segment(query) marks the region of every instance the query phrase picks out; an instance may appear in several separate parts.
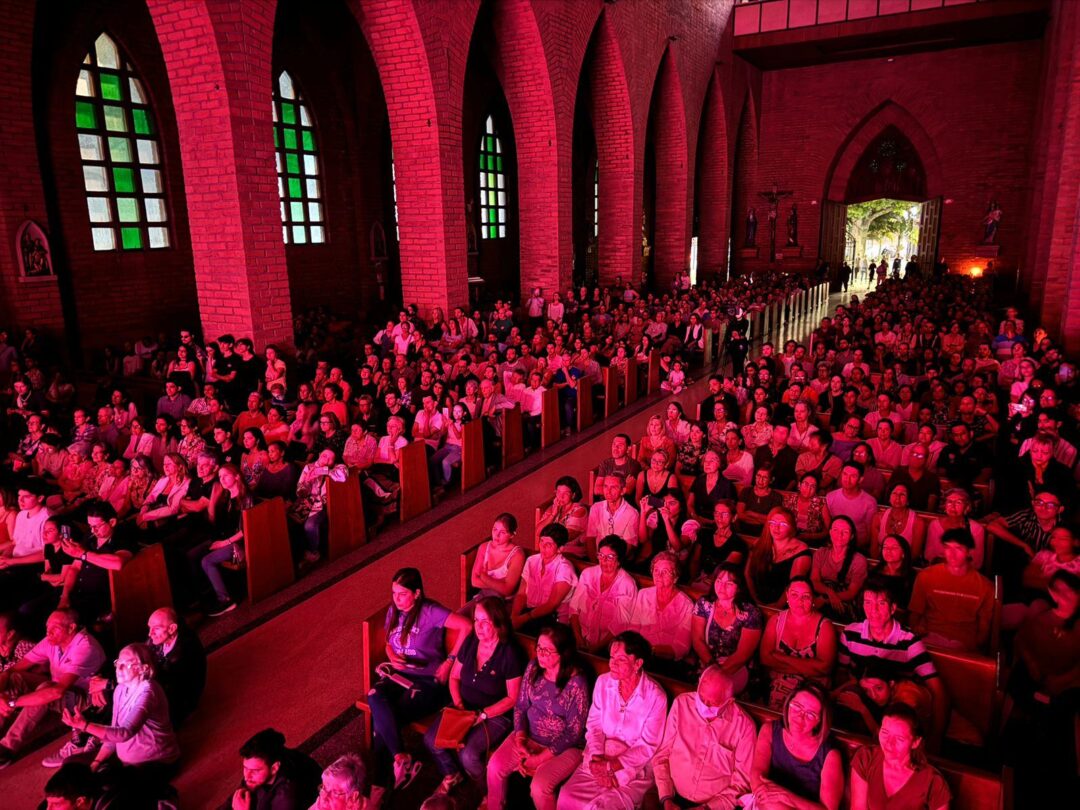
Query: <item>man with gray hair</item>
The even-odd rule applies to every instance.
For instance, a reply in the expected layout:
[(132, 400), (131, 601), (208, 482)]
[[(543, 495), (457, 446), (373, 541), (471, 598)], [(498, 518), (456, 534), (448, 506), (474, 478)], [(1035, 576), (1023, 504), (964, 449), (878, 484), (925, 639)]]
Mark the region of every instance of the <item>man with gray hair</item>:
[(754, 720), (734, 702), (732, 680), (717, 665), (706, 667), (699, 680), (698, 691), (677, 696), (667, 717), (663, 739), (653, 758), (653, 770), (661, 805), (666, 810), (673, 810), (686, 805), (679, 802), (726, 810), (736, 807), (738, 797), (750, 790), (750, 774), (756, 737)]
[(366, 770), (360, 757), (352, 752), (339, 757), (322, 772), (321, 782), (317, 801), (311, 806), (310, 810), (365, 810), (368, 804), (364, 796), (366, 785)]

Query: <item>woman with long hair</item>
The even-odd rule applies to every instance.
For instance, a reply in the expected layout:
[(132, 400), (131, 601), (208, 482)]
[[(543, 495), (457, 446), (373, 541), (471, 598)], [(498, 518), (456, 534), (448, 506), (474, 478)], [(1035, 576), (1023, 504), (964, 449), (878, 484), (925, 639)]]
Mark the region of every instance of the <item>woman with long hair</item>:
[(925, 753), (923, 733), (917, 712), (909, 705), (897, 702), (885, 707), (877, 737), (877, 745), (864, 746), (855, 754), (850, 771), (850, 810), (949, 810), (951, 797), (947, 782), (937, 770), (928, 763)]
[(750, 599), (739, 567), (726, 562), (718, 568), (710, 591), (695, 603), (691, 632), (692, 646), (702, 667), (715, 663), (730, 677), (736, 694), (745, 689), (761, 637), (764, 621), (761, 611)]
[(867, 576), (868, 568), (866, 558), (856, 550), (856, 532), (854, 523), (849, 517), (840, 515), (832, 519), (829, 543), (813, 552), (811, 577), (816, 595), (815, 606), (836, 620), (848, 621), (853, 618), (855, 600)]
[(787, 697), (802, 679), (811, 679), (827, 687), (830, 683), (838, 652), (836, 631), (832, 623), (821, 613), (814, 609), (814, 585), (805, 575), (791, 579), (786, 592), (786, 608), (769, 618), (761, 645), (760, 659), (768, 674), (770, 683), (769, 707), (775, 710), (781, 709)]
[(210, 539), (190, 551), (189, 558), (198, 565), (213, 589), (216, 602), (207, 613), (211, 616), (220, 616), (235, 609), (236, 605), (225, 584), (221, 571), (226, 562), (244, 563), (245, 555), (242, 514), (244, 510), (251, 507), (253, 502), (246, 482), (240, 470), (234, 464), (226, 463), (218, 471), (218, 482), (211, 491), (207, 515), (210, 527)]
[[(368, 698), (374, 732), (375, 771), (372, 784), (384, 789), (390, 787), (402, 788), (414, 779), (421, 767), (403, 745), (401, 730), (410, 722), (429, 715), (446, 704), (449, 696), (446, 686), (458, 655), (472, 628), (471, 621), (426, 597), (420, 572), (415, 568), (400, 568), (391, 579), (392, 599), (385, 621), (386, 651), (390, 670), (373, 686)], [(450, 650), (446, 646), (447, 630), (454, 634), (455, 642)]]
[(589, 706), (589, 686), (578, 663), (573, 635), (562, 625), (553, 625), (542, 630), (537, 639), (534, 659), (527, 667), (521, 682), (514, 714), (513, 732), (492, 754), (487, 766), (488, 810), (502, 810), (506, 805), (507, 782), (512, 773), (519, 773), (529, 780), (530, 795), (537, 810), (555, 810), (557, 789), (577, 768), (581, 761), (585, 727)]
[(810, 574), (812, 551), (796, 536), (794, 515), (780, 506), (768, 512), (762, 534), (752, 548), (746, 563), (746, 578), (749, 591), (758, 605), (778, 607), (789, 582), (794, 576)]

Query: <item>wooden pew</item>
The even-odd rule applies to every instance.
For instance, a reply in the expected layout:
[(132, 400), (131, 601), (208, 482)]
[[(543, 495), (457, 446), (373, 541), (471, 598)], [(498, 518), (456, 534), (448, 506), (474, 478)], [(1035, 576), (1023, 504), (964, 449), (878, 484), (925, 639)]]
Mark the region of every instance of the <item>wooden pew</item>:
[(402, 448), (399, 458), (400, 482), (400, 499), (399, 516), (402, 523), (431, 509), (431, 494), (425, 442), (417, 440)]
[(714, 330), (710, 327), (705, 329), (703, 335), (704, 341), (703, 368), (710, 368), (713, 362), (714, 348)]
[(249, 600), (254, 603), (270, 596), (295, 582), (295, 575), (284, 502), (280, 497), (263, 502), (243, 512), (243, 524), (248, 592)]
[(523, 425), (520, 405), (516, 405), (511, 409), (501, 411), (503, 423), (502, 436), (502, 464), (504, 469), (524, 458)]
[(171, 588), (166, 568), (163, 547), (158, 543), (140, 551), (118, 571), (109, 571), (114, 637), (118, 647), (137, 641), (145, 641), (147, 634), (147, 621), (151, 613), (161, 607), (172, 606)]
[(594, 424), (593, 391), (593, 381), (588, 377), (583, 377), (577, 381), (576, 404), (577, 431), (581, 432)]
[(359, 474), (353, 469), (345, 482), (336, 482), (329, 478), (327, 487), (328, 549), (328, 559), (335, 560), (367, 543), (367, 531), (361, 495)]
[(625, 392), (625, 404), (628, 406), (636, 402), (639, 397), (639, 375), (638, 362), (635, 357), (630, 357), (627, 361), (626, 369)]
[(618, 385), (618, 374), (608, 366), (604, 366), (602, 370), (604, 394), (604, 417), (609, 418), (620, 408)]
[[(1005, 799), (1002, 779), (995, 774), (933, 757), (932, 762), (941, 772), (948, 782), (953, 795), (953, 810), (1001, 810)], [(372, 728), (367, 696), (377, 679), (375, 667), (386, 660), (385, 647), (385, 620), (387, 608), (383, 606), (364, 619), (361, 628), (361, 677), (362, 695), (355, 705), (360, 711), (363, 721), (362, 746), (369, 746), (372, 738)], [(871, 742), (868, 737), (835, 730), (831, 736), (846, 750), (848, 762), (858, 748)], [(672, 697), (694, 689), (694, 685), (661, 676), (651, 675)], [(778, 714), (764, 707), (740, 701), (740, 705), (759, 723), (780, 719)], [(581, 654), (580, 659), (596, 676), (608, 670), (608, 659), (590, 654)], [(517, 640), (529, 658), (535, 655), (535, 638), (517, 632)], [(433, 718), (427, 718), (409, 726), (417, 731), (426, 730)]]
[(557, 390), (549, 387), (542, 396), (541, 427), (541, 447), (546, 448), (560, 440), (562, 431), (560, 411)]
[(649, 356), (647, 374), (647, 394), (652, 394), (659, 391), (660, 381), (660, 365), (661, 355), (659, 349), (653, 349)]
[(462, 436), (462, 460), (460, 466), (461, 488), (463, 493), (483, 482), (486, 478), (486, 469), (483, 427), (481, 421), (470, 421), (464, 425)]

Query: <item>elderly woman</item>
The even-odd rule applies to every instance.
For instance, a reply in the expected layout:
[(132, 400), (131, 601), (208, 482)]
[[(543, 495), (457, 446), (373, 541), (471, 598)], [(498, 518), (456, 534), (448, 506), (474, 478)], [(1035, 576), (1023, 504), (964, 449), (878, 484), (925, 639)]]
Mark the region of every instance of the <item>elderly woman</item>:
[(739, 567), (731, 564), (724, 564), (718, 569), (710, 592), (696, 601), (692, 623), (692, 645), (702, 667), (715, 662), (731, 678), (735, 694), (744, 690), (749, 680), (749, 669), (760, 641), (764, 624), (762, 613), (747, 595)]
[(755, 535), (760, 533), (767, 515), (772, 509), (783, 505), (783, 495), (773, 488), (773, 472), (771, 466), (766, 464), (754, 470), (753, 486), (745, 489), (740, 495), (736, 506), (737, 526), (739, 531)]
[(984, 561), (986, 528), (979, 521), (969, 518), (972, 510), (971, 495), (959, 486), (948, 490), (944, 495), (944, 514), (933, 521), (927, 527), (925, 545), (922, 551), (922, 556), (929, 565), (944, 559), (944, 546), (942, 540), (944, 533), (951, 529), (963, 529), (970, 532), (975, 544), (972, 553), (972, 562), (975, 569), (981, 569)]
[(750, 780), (753, 791), (752, 804), (744, 797), (743, 808), (822, 808), (826, 810), (838, 810), (844, 791), (844, 773), (840, 754), (828, 740), (830, 727), (828, 694), (815, 683), (805, 682), (790, 693), (783, 707), (782, 720), (765, 722), (758, 734)]
[(850, 780), (850, 810), (949, 810), (951, 797), (948, 784), (939, 772), (926, 761), (919, 718), (915, 710), (905, 703), (894, 703), (885, 708), (877, 736), (878, 745), (864, 747), (857, 752), (852, 762)]
[(338, 463), (335, 451), (329, 447), (320, 452), (315, 460), (304, 467), (297, 484), (296, 499), (287, 513), (292, 524), (302, 528), (305, 546), (302, 567), (313, 564), (321, 559), (322, 535), (327, 524), (326, 505), (328, 479), (341, 483), (348, 479), (348, 469), (343, 465)]
[(623, 567), (627, 556), (627, 544), (618, 535), (609, 535), (600, 540), (597, 554), (598, 564), (582, 571), (569, 606), (569, 620), (578, 648), (589, 653), (604, 650), (620, 629), (629, 622), (637, 587), (635, 580)]
[(154, 679), (155, 656), (147, 645), (132, 644), (121, 649), (115, 663), (117, 685), (112, 697), (112, 721), (110, 725), (87, 721), (79, 708), (63, 710), (62, 721), (74, 730), (83, 732), (101, 742), (91, 766), (96, 771), (109, 768), (107, 779), (125, 800), (117, 800), (118, 806), (143, 806), (136, 803), (160, 796), (172, 773), (181, 752), (169, 717), (168, 701), (162, 688)]
[(792, 690), (804, 679), (814, 680), (828, 687), (837, 658), (837, 635), (833, 624), (822, 614), (814, 609), (814, 592), (812, 582), (804, 575), (790, 581), (786, 594), (787, 608), (769, 618), (761, 644), (760, 659), (768, 674), (770, 683), (769, 708), (780, 710)]
[(652, 559), (651, 572), (654, 585), (637, 590), (625, 628), (639, 633), (651, 643), (654, 658), (659, 659), (667, 670), (685, 672), (685, 667), (671, 666), (672, 662), (679, 663), (691, 652), (691, 630), (694, 605), (688, 596), (676, 587), (678, 576), (678, 561), (676, 555), (669, 551), (662, 551)]
[(541, 631), (536, 643), (535, 660), (528, 665), (522, 678), (514, 711), (514, 731), (492, 754), (487, 767), (487, 807), (491, 810), (502, 810), (506, 805), (507, 781), (514, 772), (530, 780), (530, 795), (537, 810), (555, 810), (557, 789), (580, 765), (586, 720), (589, 709), (589, 686), (576, 661), (576, 651), (571, 633), (563, 625), (554, 625)]
[(750, 452), (754, 452), (757, 448), (768, 444), (771, 439), (773, 427), (770, 421), (770, 411), (768, 405), (763, 404), (753, 407), (753, 422), (742, 427), (741, 431), (746, 447)]
[(516, 643), (505, 603), (501, 598), (486, 595), (475, 604), (472, 619), (472, 630), (461, 645), (450, 673), (449, 690), (453, 707), (460, 710), (475, 712), (476, 718), (472, 727), (464, 736), (456, 753), (436, 745), (440, 722), (432, 723), (423, 740), (444, 777), (435, 794), (448, 795), (468, 777), (475, 781), (483, 780), (489, 752), (501, 743), (513, 726), (512, 711), (517, 701), (524, 665)]

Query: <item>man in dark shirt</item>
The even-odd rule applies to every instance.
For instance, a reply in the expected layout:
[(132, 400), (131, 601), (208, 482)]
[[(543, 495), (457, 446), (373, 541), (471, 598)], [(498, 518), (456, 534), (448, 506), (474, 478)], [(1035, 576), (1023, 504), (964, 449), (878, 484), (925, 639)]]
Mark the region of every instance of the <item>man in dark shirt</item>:
[(769, 443), (758, 447), (754, 454), (754, 464), (756, 469), (766, 465), (771, 466), (773, 473), (773, 485), (775, 489), (786, 490), (792, 489), (795, 483), (795, 467), (797, 460), (797, 454), (787, 443), (789, 432), (789, 426), (781, 424), (774, 426)]
[(927, 468), (928, 452), (924, 446), (916, 444), (911, 447), (908, 466), (896, 469), (889, 481), (890, 489), (898, 484), (903, 484), (907, 488), (910, 507), (922, 511), (936, 511), (940, 494), (940, 481), (937, 475)]
[(976, 482), (983, 482), (989, 479), (991, 464), (990, 452), (984, 443), (974, 443), (969, 425), (962, 422), (954, 422), (950, 428), (950, 435), (952, 440), (940, 454), (938, 466), (939, 472), (951, 482), (971, 491)]
[(237, 365), (238, 357), (233, 350), (234, 344), (234, 336), (226, 334), (218, 338), (219, 351), (214, 361), (214, 377), (213, 381), (222, 400), (228, 404), (231, 412), (235, 413), (242, 409), (244, 399), (249, 392), (243, 392), (239, 401), (236, 400), (240, 389), (237, 383)]
[(252, 341), (247, 338), (241, 338), (236, 342), (235, 365), (236, 371), (235, 386), (239, 397), (245, 398), (252, 393), (261, 391), (265, 380), (264, 374), (266, 367), (265, 361), (261, 360), (254, 354)]
[(256, 734), (241, 746), (243, 774), (240, 786), (220, 805), (219, 810), (233, 810), (238, 807), (246, 807), (252, 810), (289, 810), (311, 807), (318, 797), (322, 769), (308, 756), (285, 746), (285, 737), (281, 732), (268, 728)]
[(107, 502), (95, 501), (88, 506), (86, 519), (90, 530), (89, 537), (81, 544), (69, 539), (63, 540), (62, 549), (73, 561), (67, 570), (59, 605), (60, 609), (71, 608), (78, 611), (81, 623), (91, 626), (111, 610), (109, 571), (120, 571), (132, 557), (136, 544), (126, 525), (118, 527), (115, 509)]
[(184, 719), (194, 711), (205, 687), (207, 662), (205, 651), (197, 634), (178, 618), (176, 611), (171, 607), (163, 607), (153, 612), (148, 621), (148, 640), (157, 664), (155, 678), (161, 685), (168, 699), (170, 718), (174, 727), (179, 728)]
[[(724, 380), (721, 375), (711, 375), (708, 382), (709, 394), (700, 404), (700, 420), (706, 423), (714, 420), (714, 406), (717, 401), (723, 402), (729, 419), (733, 419), (738, 413), (738, 405), (736, 397), (723, 390)], [(740, 373), (737, 368), (732, 373)]]

